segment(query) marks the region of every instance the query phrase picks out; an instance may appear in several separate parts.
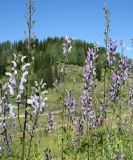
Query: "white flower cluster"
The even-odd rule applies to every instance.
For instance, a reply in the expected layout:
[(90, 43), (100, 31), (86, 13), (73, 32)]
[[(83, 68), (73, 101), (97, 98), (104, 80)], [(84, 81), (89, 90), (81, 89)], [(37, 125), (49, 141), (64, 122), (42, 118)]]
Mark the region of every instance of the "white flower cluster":
[(44, 84), (42, 79), (40, 83), (39, 84), (36, 80), (35, 83), (35, 87), (34, 87), (32, 96), (30, 96), (27, 100), (27, 104), (31, 106), (30, 107), (35, 111), (33, 111), (33, 115), (35, 115), (35, 116), (42, 112), (46, 105), (46, 103), (45, 103), (47, 99), (48, 98), (45, 98), (46, 93), (47, 95), (47, 91), (45, 91), (45, 87), (46, 83), (45, 82)]
[(26, 85), (28, 78), (28, 74), (29, 74), (28, 70), (30, 65), (30, 63), (25, 63), (24, 61), (26, 58), (26, 56), (22, 56), (21, 58), (21, 62), (23, 65), (21, 69), (22, 71), (22, 75), (19, 86), (18, 90), (17, 101), (18, 102), (20, 103), (22, 101), (22, 97), (23, 97)]
[(72, 47), (71, 44), (71, 39), (66, 35), (64, 38), (63, 49), (63, 53), (66, 57), (67, 53), (71, 52)]

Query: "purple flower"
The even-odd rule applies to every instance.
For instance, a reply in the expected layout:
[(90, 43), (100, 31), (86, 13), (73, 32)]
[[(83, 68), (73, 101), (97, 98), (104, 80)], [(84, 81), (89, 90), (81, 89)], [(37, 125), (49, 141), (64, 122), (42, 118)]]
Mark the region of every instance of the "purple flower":
[(74, 122), (76, 111), (75, 107), (77, 106), (77, 103), (74, 97), (74, 95), (73, 95), (71, 90), (66, 92), (68, 93), (66, 94), (68, 94), (66, 99), (64, 101), (64, 105), (70, 114), (72, 121), (73, 122)]
[(48, 124), (46, 125), (46, 129), (49, 133), (50, 132), (55, 128), (56, 124), (54, 120), (54, 116), (53, 113), (49, 112), (48, 115)]
[(79, 119), (78, 120), (76, 126), (76, 135), (77, 139), (81, 139), (80, 138), (83, 134), (84, 128), (84, 124), (83, 120)]
[(96, 57), (95, 56), (96, 49), (89, 49), (87, 53), (87, 58), (85, 62), (84, 77), (84, 92), (82, 97), (81, 95), (82, 111), (82, 118), (83, 120), (87, 120), (88, 125), (90, 129), (94, 127), (95, 127), (95, 119), (94, 121), (95, 114), (92, 110), (92, 90), (95, 89), (95, 74), (96, 76), (95, 70), (94, 61)]
[(118, 99), (119, 93), (121, 82), (121, 78), (117, 72), (115, 72), (112, 77), (112, 81), (111, 82), (109, 92), (110, 90), (110, 95), (112, 100), (114, 101)]
[(116, 40), (112, 41), (111, 38), (109, 42), (108, 41), (107, 50), (107, 64), (110, 68), (112, 66), (115, 59), (116, 50), (117, 48), (117, 43), (116, 45), (117, 41)]
[(130, 83), (129, 94), (129, 99), (130, 101), (129, 102), (133, 110), (133, 85), (131, 84)]
[(88, 49), (87, 56), (87, 58), (85, 62), (84, 77), (84, 89), (92, 89), (90, 88), (94, 87), (93, 80), (95, 77), (96, 76), (94, 64), (93, 65), (95, 58), (95, 54), (94, 49)]

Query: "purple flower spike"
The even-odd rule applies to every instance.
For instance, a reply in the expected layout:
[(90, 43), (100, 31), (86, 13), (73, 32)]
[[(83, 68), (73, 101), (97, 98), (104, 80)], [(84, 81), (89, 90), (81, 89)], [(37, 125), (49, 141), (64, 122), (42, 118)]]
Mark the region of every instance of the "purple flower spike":
[(110, 68), (112, 66), (115, 59), (115, 57), (117, 46), (117, 41), (116, 40), (112, 41), (111, 38), (109, 42), (108, 41), (107, 52), (107, 64)]

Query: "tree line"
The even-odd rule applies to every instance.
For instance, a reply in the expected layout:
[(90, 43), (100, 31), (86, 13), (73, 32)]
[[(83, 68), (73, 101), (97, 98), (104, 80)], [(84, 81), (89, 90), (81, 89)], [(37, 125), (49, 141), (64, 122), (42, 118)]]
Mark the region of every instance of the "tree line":
[[(63, 63), (63, 45), (64, 37), (60, 38), (56, 37), (54, 38), (48, 38), (45, 40), (40, 40), (38, 39), (32, 40), (32, 49), (33, 53), (32, 54), (34, 58), (32, 69), (32, 76), (33, 80), (36, 79), (40, 80), (43, 77), (47, 84), (47, 87), (52, 87), (55, 80), (55, 79), (59, 80), (59, 63)], [(25, 55), (27, 55), (27, 41), (25, 40), (19, 40), (21, 41), (16, 41), (12, 43), (12, 42), (8, 41), (1, 43), (0, 44), (0, 76), (1, 78), (4, 74), (8, 66), (13, 53)], [(71, 64), (80, 66), (84, 66), (88, 48), (92, 48), (94, 46), (92, 43), (88, 43), (84, 41), (80, 40), (72, 40), (71, 45), (72, 45), (72, 49), (70, 53), (68, 53), (67, 60), (67, 64)], [(102, 70), (104, 66), (105, 52), (105, 48), (103, 47), (99, 47), (99, 51), (97, 52), (96, 71), (96, 76), (99, 81), (101, 80), (102, 76)]]

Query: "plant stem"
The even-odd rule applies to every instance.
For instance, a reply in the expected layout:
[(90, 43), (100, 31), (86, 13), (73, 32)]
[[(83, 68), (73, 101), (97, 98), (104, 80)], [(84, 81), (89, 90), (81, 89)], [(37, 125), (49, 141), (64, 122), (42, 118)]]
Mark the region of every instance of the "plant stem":
[(18, 102), (18, 120), (20, 129), (22, 132), (22, 128), (20, 120), (20, 107)]
[(23, 137), (22, 150), (22, 160), (26, 159), (25, 158), (25, 140), (26, 130), (27, 118), (28, 114), (27, 109), (27, 85), (26, 87), (26, 97), (25, 110), (24, 124), (23, 131)]

